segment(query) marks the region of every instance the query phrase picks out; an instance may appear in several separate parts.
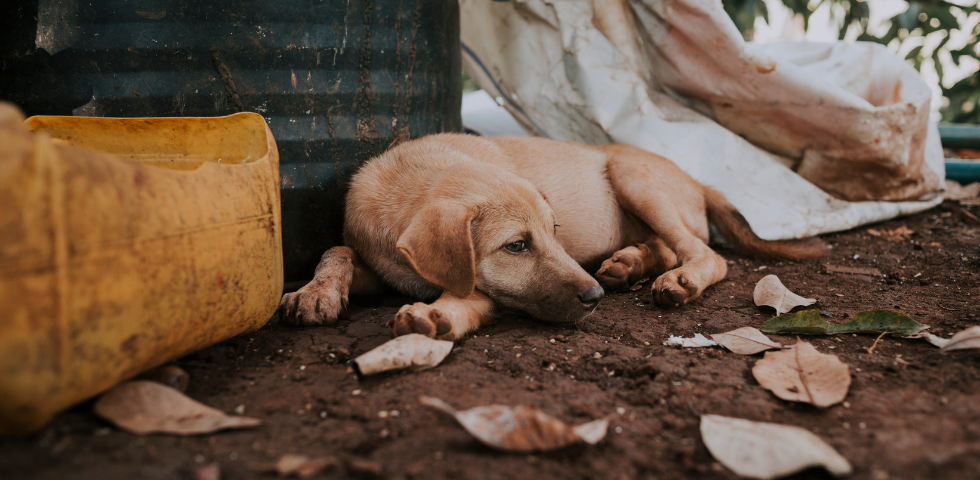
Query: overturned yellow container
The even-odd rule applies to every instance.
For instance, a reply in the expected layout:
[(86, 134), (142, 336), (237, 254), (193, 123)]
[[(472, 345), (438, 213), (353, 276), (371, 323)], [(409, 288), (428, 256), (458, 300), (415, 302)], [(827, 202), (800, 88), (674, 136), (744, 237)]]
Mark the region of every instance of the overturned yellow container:
[(283, 283), (277, 148), (271, 133), (260, 115), (245, 113), (219, 118), (160, 118), (126, 119), (69, 117), (33, 117), (22, 123), (23, 117), (9, 105), (0, 105), (0, 436), (24, 433), (40, 428), (54, 413), (147, 369), (265, 324), (277, 306)]

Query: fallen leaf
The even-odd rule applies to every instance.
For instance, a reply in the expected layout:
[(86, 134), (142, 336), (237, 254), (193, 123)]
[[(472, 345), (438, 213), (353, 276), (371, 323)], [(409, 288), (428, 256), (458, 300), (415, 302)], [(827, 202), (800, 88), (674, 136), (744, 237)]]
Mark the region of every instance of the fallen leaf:
[(788, 290), (781, 282), (776, 275), (767, 275), (758, 282), (755, 288), (753, 296), (756, 306), (770, 306), (776, 309), (778, 315), (791, 311), (795, 307), (800, 306), (813, 305), (817, 300), (802, 297)]
[(973, 326), (957, 333), (947, 340), (945, 344), (941, 346), (941, 349), (947, 351), (965, 349), (975, 349), (980, 348), (980, 326)]
[(239, 416), (230, 416), (219, 410), (207, 406), (189, 398), (174, 388), (153, 381), (139, 380), (121, 384), (108, 391), (94, 404), (94, 412), (99, 416), (125, 430), (140, 435), (152, 433), (167, 433), (181, 435), (203, 434), (231, 428), (245, 428), (260, 425), (261, 421), (254, 418)]
[(248, 468), (255, 471), (264, 472), (275, 472), (282, 476), (296, 476), (300, 478), (308, 478), (315, 475), (327, 467), (339, 465), (339, 461), (334, 457), (325, 457), (311, 458), (305, 455), (289, 454), (283, 454), (273, 463), (265, 463), (249, 462)]
[(977, 198), (980, 194), (980, 182), (975, 182), (965, 186), (951, 180), (946, 180), (946, 191), (944, 195), (946, 199), (953, 200), (964, 200)]
[(826, 272), (831, 273), (839, 273), (863, 275), (875, 276), (879, 277), (884, 274), (879, 269), (871, 267), (860, 267), (838, 266), (829, 264), (825, 264), (824, 267)]
[(897, 312), (886, 310), (877, 310), (860, 312), (851, 321), (840, 324), (832, 324), (821, 318), (818, 310), (809, 310), (800, 312), (784, 314), (771, 319), (764, 324), (761, 331), (767, 333), (835, 334), (854, 333), (880, 333), (884, 332), (908, 335), (914, 335), (929, 327), (913, 320), (907, 316)]
[(740, 476), (765, 480), (789, 475), (811, 467), (822, 466), (838, 478), (852, 473), (852, 468), (848, 461), (816, 435), (800, 427), (752, 421), (715, 415), (704, 415), (701, 419), (700, 429), (703, 441), (714, 458)]
[(602, 419), (572, 427), (557, 419), (539, 410), (524, 406), (511, 407), (499, 405), (480, 407), (459, 411), (440, 399), (424, 396), (419, 399), (423, 404), (445, 412), (455, 417), (461, 426), (485, 445), (506, 451), (519, 452), (548, 451), (583, 441), (594, 446), (605, 437), (608, 426), (608, 419)]
[(783, 348), (781, 344), (771, 340), (756, 328), (750, 327), (743, 327), (732, 331), (716, 334), (712, 334), (711, 337), (714, 341), (735, 353), (743, 355), (750, 355), (772, 349), (778, 349)]
[(453, 347), (453, 342), (433, 339), (420, 334), (410, 334), (397, 337), (358, 357), (353, 361), (361, 375), (370, 375), (387, 371), (406, 369), (421, 370), (436, 366), (449, 354)]
[(945, 339), (932, 334), (927, 332), (922, 332), (917, 334), (909, 336), (905, 338), (921, 338), (925, 339), (930, 343), (937, 347), (941, 348), (948, 344), (951, 339)]
[(719, 344), (705, 337), (702, 334), (698, 333), (691, 338), (687, 338), (671, 335), (663, 345), (676, 346), (688, 348), (692, 348), (716, 346)]
[(779, 352), (766, 352), (764, 358), (758, 361), (751, 371), (761, 386), (771, 391), (777, 396), (785, 400), (808, 403), (821, 407), (826, 407), (843, 401), (847, 394), (851, 380), (848, 366), (840, 361), (835, 355), (821, 354), (808, 342), (799, 342)]

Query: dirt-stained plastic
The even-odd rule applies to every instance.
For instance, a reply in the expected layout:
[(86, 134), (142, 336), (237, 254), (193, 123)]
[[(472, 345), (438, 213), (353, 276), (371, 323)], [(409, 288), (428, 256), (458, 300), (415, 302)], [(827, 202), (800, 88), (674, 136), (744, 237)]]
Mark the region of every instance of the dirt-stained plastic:
[(0, 255), (0, 436), (35, 431), (59, 410), (97, 394), (149, 368), (265, 324), (276, 308), (283, 282), (277, 145), (261, 116), (247, 113), (218, 118), (136, 118), (32, 117), (25, 122), (16, 108), (0, 104)]

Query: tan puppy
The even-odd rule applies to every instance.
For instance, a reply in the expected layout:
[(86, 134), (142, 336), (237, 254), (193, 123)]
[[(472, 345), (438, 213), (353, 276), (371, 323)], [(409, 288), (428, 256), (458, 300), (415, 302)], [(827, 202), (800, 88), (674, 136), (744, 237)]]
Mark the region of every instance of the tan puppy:
[[(785, 259), (817, 258), (824, 252), (820, 241), (763, 241), (753, 233), (741, 215), (716, 191), (701, 185), (668, 160), (640, 149), (621, 145), (594, 146), (535, 138), (474, 136), (459, 134), (440, 134), (406, 142), (368, 162), (353, 178), (346, 206), (345, 247), (335, 247), (325, 252), (311, 283), (283, 297), (279, 311), (285, 324), (312, 325), (335, 322), (351, 294), (378, 292), (384, 284), (426, 302), (404, 306), (389, 324), (395, 334), (420, 333), (442, 339), (458, 338), (490, 319), (498, 307), (517, 309), (545, 321), (570, 323), (582, 320), (594, 310), (606, 289), (623, 289), (641, 278), (657, 276), (652, 293), (659, 305), (677, 306), (699, 296), (706, 287), (726, 277), (727, 262), (707, 246), (710, 220), (739, 251), (761, 257)], [(585, 272), (597, 269), (598, 282)]]

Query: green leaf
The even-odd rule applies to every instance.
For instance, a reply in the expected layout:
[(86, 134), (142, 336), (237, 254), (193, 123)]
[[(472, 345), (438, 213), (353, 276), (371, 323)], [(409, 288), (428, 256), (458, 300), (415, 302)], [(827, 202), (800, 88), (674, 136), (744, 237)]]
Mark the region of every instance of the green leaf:
[(762, 331), (768, 333), (833, 334), (856, 333), (880, 333), (885, 332), (909, 335), (915, 334), (929, 327), (913, 320), (907, 316), (897, 312), (886, 310), (865, 311), (858, 314), (849, 322), (841, 324), (831, 324), (820, 317), (819, 310), (809, 310), (801, 312), (785, 314), (771, 319), (762, 327)]
[(828, 330), (834, 326), (826, 321), (820, 316), (818, 309), (814, 309), (793, 313), (787, 313), (771, 319), (764, 324), (760, 331), (768, 333), (792, 333), (815, 334), (828, 334)]

